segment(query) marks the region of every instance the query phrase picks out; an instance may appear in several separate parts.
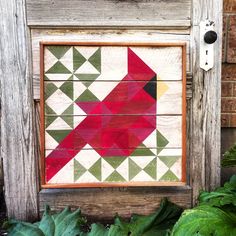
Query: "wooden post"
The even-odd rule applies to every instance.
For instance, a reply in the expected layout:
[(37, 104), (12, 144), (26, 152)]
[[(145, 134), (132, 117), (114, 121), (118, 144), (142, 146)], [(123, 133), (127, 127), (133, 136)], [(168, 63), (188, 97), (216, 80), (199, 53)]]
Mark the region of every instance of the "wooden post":
[(29, 32), (26, 23), (26, 19), (25, 0), (0, 0), (0, 66), (1, 88), (1, 140), (1, 155), (3, 159), (6, 204), (9, 217), (24, 220), (33, 220), (38, 217), (37, 186), (37, 173), (35, 156), (34, 129), (33, 104), (30, 47)]
[[(200, 190), (204, 189), (211, 190), (220, 185), (220, 120), (221, 108), (220, 104), (221, 98), (221, 58), (222, 36), (222, 0), (192, 0), (192, 42), (193, 64), (193, 88), (191, 132), (192, 137), (190, 161), (190, 184), (193, 188), (193, 203), (195, 204)], [(200, 69), (199, 62), (199, 42), (200, 40), (199, 25), (201, 21), (208, 19), (215, 22), (215, 29), (218, 35), (218, 39), (215, 45), (214, 52), (215, 50), (214, 68), (206, 72)]]

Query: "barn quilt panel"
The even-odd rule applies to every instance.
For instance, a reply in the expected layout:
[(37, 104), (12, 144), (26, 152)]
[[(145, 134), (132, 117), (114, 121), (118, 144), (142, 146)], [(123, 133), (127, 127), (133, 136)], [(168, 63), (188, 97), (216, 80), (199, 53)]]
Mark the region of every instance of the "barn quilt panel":
[(57, 45), (51, 44), (43, 47), (43, 97), (43, 143), (44, 180), (46, 184), (87, 184), (91, 183), (104, 184), (108, 183), (112, 184), (121, 183), (128, 185), (134, 183), (140, 184), (148, 182), (154, 184), (162, 182), (181, 182), (183, 178), (183, 122), (185, 122), (183, 115), (183, 73), (182, 46), (120, 46), (70, 45)]

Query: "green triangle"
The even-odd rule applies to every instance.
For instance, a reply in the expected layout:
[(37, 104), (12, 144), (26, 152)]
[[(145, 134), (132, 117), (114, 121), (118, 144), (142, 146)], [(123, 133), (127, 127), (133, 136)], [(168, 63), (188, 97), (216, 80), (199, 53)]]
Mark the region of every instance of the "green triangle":
[(143, 144), (142, 144), (138, 147), (140, 148), (135, 149), (134, 152), (132, 152), (131, 156), (155, 156), (155, 154)]
[(59, 74), (71, 74), (71, 72), (59, 61), (55, 63), (46, 73)]
[(53, 115), (57, 115), (53, 109), (51, 108), (45, 103), (44, 107), (45, 111), (45, 114), (47, 114), (50, 115), (48, 114)]
[(72, 129), (73, 127), (73, 122), (74, 124), (73, 120), (73, 116), (60, 116), (62, 120), (63, 119)]
[(75, 74), (75, 75), (79, 80), (84, 81), (92, 81), (92, 82), (96, 80), (100, 74)]
[(51, 136), (59, 143), (72, 131), (70, 130), (47, 130), (46, 132)]
[(87, 61), (85, 57), (75, 48), (73, 48), (73, 68), (74, 72), (82, 65)]
[(72, 100), (73, 100), (73, 83), (72, 81), (68, 81), (64, 83), (60, 86), (60, 90), (65, 94)]
[(115, 169), (128, 157), (119, 156), (115, 156), (113, 157), (107, 157), (103, 159), (107, 162)]
[(44, 80), (49, 80), (49, 79), (45, 74), (44, 76)]
[(158, 156), (159, 159), (164, 163), (165, 163), (165, 165), (169, 168), (173, 166), (176, 161), (178, 161), (180, 158), (180, 156)]
[(60, 115), (73, 115), (73, 112), (74, 108), (73, 104), (72, 104)]
[(157, 147), (165, 147), (169, 142), (157, 129), (156, 131), (157, 143)]
[(45, 116), (45, 126), (46, 128), (57, 119), (57, 116)]
[(104, 181), (113, 182), (122, 182), (127, 181), (116, 171), (115, 171)]
[(171, 171), (169, 169), (160, 179), (160, 181), (179, 181), (178, 177)]
[(100, 73), (101, 71), (101, 48), (99, 48), (88, 60)]
[(86, 172), (86, 168), (84, 168), (75, 158), (74, 161), (74, 181), (76, 181)]
[(99, 101), (99, 100), (90, 90), (86, 89), (79, 97), (79, 98), (76, 99), (76, 102), (81, 101)]
[(157, 164), (156, 166), (157, 161), (156, 163), (156, 158), (154, 158), (143, 170), (154, 179), (156, 179), (156, 170)]
[(90, 166), (89, 172), (100, 181), (101, 181), (101, 157), (91, 168)]
[(71, 47), (72, 46), (48, 46), (47, 49), (58, 59), (62, 58), (65, 54)]
[(46, 101), (47, 99), (48, 98), (58, 89), (56, 85), (54, 83), (48, 82), (50, 83), (44, 83), (44, 97)]
[(142, 170), (135, 162), (130, 159), (129, 160), (129, 180), (131, 180)]

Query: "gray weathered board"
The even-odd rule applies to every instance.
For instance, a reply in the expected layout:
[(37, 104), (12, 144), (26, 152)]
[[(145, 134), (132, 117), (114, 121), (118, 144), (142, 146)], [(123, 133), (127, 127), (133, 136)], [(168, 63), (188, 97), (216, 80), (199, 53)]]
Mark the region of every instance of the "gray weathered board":
[[(105, 220), (110, 219), (117, 211), (123, 216), (128, 217), (131, 212), (148, 214), (157, 208), (162, 197), (166, 196), (181, 206), (188, 207), (195, 203), (200, 190), (205, 189), (210, 190), (220, 184), (220, 94), (221, 56), (222, 0), (144, 0), (135, 1), (103, 0), (78, 0), (66, 1), (28, 0), (18, 1), (0, 0), (0, 7), (0, 39), (1, 107), (1, 154), (3, 160), (6, 202), (9, 216), (21, 219), (33, 219), (38, 217), (39, 209), (42, 211), (45, 203), (50, 204), (53, 210), (58, 210), (68, 205), (74, 208), (81, 207), (83, 212), (91, 219), (99, 219), (103, 215)], [(188, 73), (187, 90), (187, 186), (182, 186), (164, 188), (154, 187), (137, 188), (75, 189), (58, 190), (56, 189), (38, 190), (38, 185), (39, 137), (39, 48), (39, 41), (101, 41), (112, 41), (139, 40), (157, 42), (187, 42), (187, 69)], [(208, 17), (215, 22), (218, 40), (215, 44), (215, 67), (207, 73), (199, 69), (199, 23)], [(33, 97), (37, 100), (34, 108)], [(30, 56), (32, 47), (32, 61)]]

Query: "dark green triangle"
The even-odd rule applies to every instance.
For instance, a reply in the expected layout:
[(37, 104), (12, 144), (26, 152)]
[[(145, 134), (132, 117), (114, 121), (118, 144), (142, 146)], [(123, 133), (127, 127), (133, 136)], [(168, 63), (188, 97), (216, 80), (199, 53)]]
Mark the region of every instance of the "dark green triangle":
[(71, 72), (59, 61), (55, 63), (46, 73), (59, 74), (71, 74)]
[(135, 162), (130, 159), (129, 160), (129, 180), (131, 180), (142, 170)]
[(74, 181), (76, 181), (86, 172), (86, 168), (81, 165), (75, 158), (74, 161)]
[(60, 86), (60, 90), (65, 94), (72, 100), (73, 100), (73, 83), (72, 81), (68, 81), (64, 83)]
[(157, 143), (157, 147), (165, 147), (169, 142), (157, 129), (156, 131)]
[(128, 157), (119, 156), (116, 156), (112, 157), (107, 157), (103, 159), (107, 162), (115, 169), (124, 161), (126, 161), (124, 160)]
[(100, 73), (101, 71), (101, 48), (99, 48), (88, 60)]
[(100, 181), (101, 181), (101, 157), (91, 168), (90, 166), (89, 172)]
[(160, 179), (160, 181), (179, 181), (178, 177), (171, 171), (169, 169)]
[(156, 179), (156, 168), (157, 166), (156, 164), (157, 162), (155, 157), (143, 170), (154, 179)]
[(104, 181), (113, 182), (122, 182), (127, 181), (116, 171), (115, 171)]
[(62, 58), (65, 54), (71, 47), (72, 46), (48, 46), (47, 49), (58, 59)]
[(72, 129), (73, 127), (73, 116), (60, 116), (62, 120), (63, 119)]
[(51, 108), (45, 103), (44, 107), (45, 109), (45, 114), (53, 115), (57, 115), (53, 109)]
[(75, 48), (73, 48), (73, 68), (74, 72), (82, 65), (87, 61), (85, 57)]
[(46, 128), (57, 119), (57, 116), (45, 116), (45, 126)]
[(70, 130), (47, 130), (46, 132), (51, 136), (59, 143), (72, 131)]
[(79, 98), (76, 99), (76, 102), (81, 101), (99, 101), (99, 100), (90, 90), (86, 89), (79, 97)]
[(138, 147), (140, 148), (135, 149), (134, 152), (132, 152), (131, 156), (155, 156), (155, 154), (143, 144), (142, 144)]
[(180, 158), (180, 156), (158, 156), (159, 159), (164, 163), (165, 163), (165, 165), (169, 168), (173, 166), (175, 162), (176, 163)]
[(74, 113), (73, 114), (74, 107), (72, 103), (61, 115), (73, 115)]
[(96, 80), (100, 74), (75, 74), (75, 75), (79, 80), (84, 81), (92, 81), (92, 82)]
[(44, 76), (44, 80), (49, 80), (49, 79), (45, 74)]
[(48, 82), (50, 83), (44, 83), (44, 97), (46, 101), (47, 99), (47, 98), (51, 96), (58, 88), (57, 87), (54, 83)]

